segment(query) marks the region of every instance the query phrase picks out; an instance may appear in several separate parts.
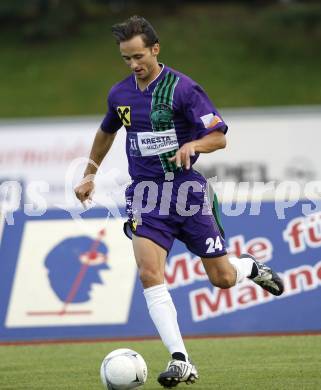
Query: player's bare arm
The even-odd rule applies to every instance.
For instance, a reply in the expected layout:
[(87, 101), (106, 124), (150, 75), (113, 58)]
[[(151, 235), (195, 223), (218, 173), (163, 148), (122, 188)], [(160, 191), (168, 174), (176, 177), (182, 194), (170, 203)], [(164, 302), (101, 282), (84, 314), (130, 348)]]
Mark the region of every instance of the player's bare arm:
[(105, 133), (100, 128), (97, 132), (93, 142), (87, 166), (84, 172), (84, 177), (80, 184), (75, 188), (75, 193), (77, 197), (81, 202), (85, 202), (86, 200), (90, 200), (94, 190), (94, 178), (98, 168), (112, 145), (116, 135), (116, 133)]
[(213, 132), (197, 140), (192, 141), (184, 144), (181, 148), (178, 149), (176, 153), (169, 161), (175, 161), (178, 167), (184, 166), (186, 169), (190, 169), (190, 157), (195, 155), (195, 153), (210, 153), (215, 151), (221, 149), (225, 148), (226, 144), (226, 138), (224, 133), (220, 131), (213, 131)]

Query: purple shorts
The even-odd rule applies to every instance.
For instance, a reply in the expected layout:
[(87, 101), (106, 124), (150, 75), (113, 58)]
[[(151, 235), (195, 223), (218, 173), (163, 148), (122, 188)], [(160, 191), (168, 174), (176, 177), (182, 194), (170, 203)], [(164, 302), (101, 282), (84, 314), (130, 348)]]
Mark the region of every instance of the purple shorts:
[(196, 255), (205, 258), (218, 257), (226, 254), (224, 234), (221, 228), (220, 222), (213, 211), (208, 199), (206, 178), (193, 169), (167, 174), (166, 178), (143, 181), (134, 181), (126, 190), (126, 209), (128, 220), (124, 226), (124, 232), (130, 239), (133, 234), (150, 239), (169, 252), (171, 248), (175, 238), (185, 243), (186, 247)]

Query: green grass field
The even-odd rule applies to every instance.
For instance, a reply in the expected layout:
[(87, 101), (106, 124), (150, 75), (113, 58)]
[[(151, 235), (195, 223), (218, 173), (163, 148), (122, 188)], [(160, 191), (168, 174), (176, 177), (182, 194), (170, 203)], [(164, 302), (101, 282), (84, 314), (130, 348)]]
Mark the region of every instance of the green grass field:
[[(321, 361), (321, 336), (279, 336), (275, 337), (256, 337), (208, 339), (192, 339), (185, 341), (193, 359), (197, 364), (200, 376), (199, 382), (192, 387), (196, 390), (229, 389), (264, 390), (321, 390), (321, 377), (320, 373)], [(22, 346), (0, 346), (0, 390), (98, 390), (103, 388), (100, 382), (99, 372), (100, 364), (104, 356), (112, 350), (117, 348), (128, 347), (136, 350), (144, 356), (148, 367), (148, 379), (144, 389), (149, 390), (161, 389), (156, 380), (158, 373), (164, 369), (169, 356), (160, 341), (128, 342), (111, 342)], [(186, 389), (185, 383), (178, 388)]]
[(120, 57), (118, 49), (110, 33), (111, 25), (137, 12), (149, 18), (159, 32), (162, 48), (159, 60), (189, 75), (202, 85), (218, 107), (235, 107), (321, 104), (321, 53), (320, 49), (321, 31), (321, 5), (266, 6), (261, 8), (236, 5), (183, 5), (173, 12), (165, 12), (148, 6), (143, 9), (131, 8), (120, 14), (110, 14), (94, 22), (87, 22), (83, 24), (78, 34), (46, 42), (31, 43), (23, 39), (15, 25), (1, 33), (0, 38), (1, 59), (0, 64), (0, 118), (15, 117), (103, 114), (106, 110), (106, 95), (111, 86), (127, 75), (129, 71)]

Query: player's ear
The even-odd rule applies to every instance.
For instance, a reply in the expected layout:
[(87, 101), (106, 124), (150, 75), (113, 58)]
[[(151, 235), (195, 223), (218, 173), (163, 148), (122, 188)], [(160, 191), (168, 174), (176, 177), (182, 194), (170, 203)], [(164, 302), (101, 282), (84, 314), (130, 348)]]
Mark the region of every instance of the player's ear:
[(151, 49), (152, 51), (152, 55), (154, 56), (158, 56), (158, 55), (160, 51), (160, 47), (159, 43), (155, 43), (152, 47)]

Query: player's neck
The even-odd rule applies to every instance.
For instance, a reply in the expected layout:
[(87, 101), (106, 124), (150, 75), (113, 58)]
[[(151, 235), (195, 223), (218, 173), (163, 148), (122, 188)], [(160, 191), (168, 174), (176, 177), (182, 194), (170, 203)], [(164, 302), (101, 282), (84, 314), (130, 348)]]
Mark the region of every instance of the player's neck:
[(164, 65), (157, 63), (150, 74), (146, 79), (140, 79), (136, 78), (136, 82), (138, 87), (141, 91), (143, 91), (156, 79), (163, 69)]

